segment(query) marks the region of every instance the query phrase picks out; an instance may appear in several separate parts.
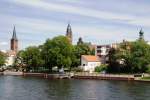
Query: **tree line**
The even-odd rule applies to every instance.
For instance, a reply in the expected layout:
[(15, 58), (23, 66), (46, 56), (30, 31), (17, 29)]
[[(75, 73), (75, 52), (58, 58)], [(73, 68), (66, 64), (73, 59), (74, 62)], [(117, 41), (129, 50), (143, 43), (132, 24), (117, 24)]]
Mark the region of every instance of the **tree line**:
[(17, 68), (22, 67), (23, 70), (28, 72), (31, 71), (36, 72), (40, 71), (47, 72), (52, 72), (55, 68), (59, 69), (63, 68), (67, 70), (70, 70), (79, 66), (80, 64), (80, 59), (81, 55), (86, 55), (95, 54), (92, 52), (94, 51), (90, 49), (88, 44), (87, 43), (83, 43), (76, 45), (72, 45), (69, 41), (67, 37), (63, 36), (58, 36), (51, 39), (47, 39), (45, 43), (39, 46), (32, 46), (28, 47), (24, 50), (19, 51), (18, 55), (17, 56), (19, 57), (23, 64), (18, 64), (21, 62), (18, 60), (16, 60), (14, 65), (15, 69), (17, 65)]
[(109, 65), (107, 69), (108, 72), (119, 73), (139, 73), (150, 72), (150, 46), (146, 41), (142, 40), (137, 40), (133, 42), (129, 42), (125, 41), (122, 43), (120, 43), (119, 48), (115, 49), (112, 48), (110, 51), (108, 57), (109, 55)]
[[(47, 72), (52, 72), (55, 68), (59, 69), (63, 68), (69, 71), (75, 69), (79, 66), (80, 66), (80, 61), (81, 55), (94, 55), (94, 50), (89, 49), (89, 44), (85, 43), (80, 43), (76, 45), (71, 45), (67, 37), (63, 36), (58, 36), (51, 39), (47, 39), (42, 45), (36, 46), (30, 46), (18, 52), (16, 61), (13, 65), (13, 68), (18, 69), (29, 72), (29, 71), (36, 72), (42, 72), (40, 71)], [(119, 43), (118, 48), (111, 48), (108, 55), (108, 65), (102, 68), (97, 69), (98, 71), (102, 69), (103, 70), (104, 69), (109, 73), (139, 73), (150, 72), (150, 46), (146, 41), (142, 40), (138, 40), (131, 42), (125, 41), (121, 43)], [(6, 61), (6, 55), (2, 52), (0, 52), (0, 66), (4, 66)]]

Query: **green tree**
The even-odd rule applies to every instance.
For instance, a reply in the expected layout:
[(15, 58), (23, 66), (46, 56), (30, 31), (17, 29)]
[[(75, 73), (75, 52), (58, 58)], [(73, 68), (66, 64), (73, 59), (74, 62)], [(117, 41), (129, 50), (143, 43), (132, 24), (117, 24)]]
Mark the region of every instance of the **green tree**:
[(6, 55), (2, 52), (0, 52), (0, 66), (1, 68), (4, 64), (5, 66), (6, 59)]
[(52, 69), (52, 67), (57, 66), (59, 68), (65, 67), (66, 68), (70, 69), (71, 64), (72, 62), (72, 58), (71, 60), (73, 53), (72, 55), (73, 47), (70, 43), (67, 37), (63, 36), (58, 36), (56, 37), (55, 37), (52, 39), (51, 40), (49, 39), (44, 43), (42, 51), (42, 54), (45, 61), (45, 65), (49, 67), (51, 71)]
[(144, 41), (137, 41), (133, 43), (132, 46), (130, 55), (131, 55), (129, 64), (130, 62), (131, 65), (129, 66), (134, 66), (132, 68), (133, 72), (147, 72), (145, 71), (149, 68), (146, 67), (150, 64), (150, 45), (149, 45)]
[(84, 43), (76, 45), (75, 45), (73, 49), (72, 63), (72, 67), (78, 67), (79, 66), (81, 61), (80, 62), (81, 56), (82, 55), (88, 55), (93, 54), (93, 53), (92, 49), (91, 51), (88, 44)]
[(107, 71), (107, 69), (108, 65), (104, 64), (101, 65), (96, 67), (95, 68), (95, 72), (98, 72)]
[[(121, 43), (119, 48), (117, 49), (113, 49), (110, 51), (109, 58), (109, 65), (110, 65), (108, 69), (109, 69), (110, 72), (121, 72), (130, 73), (128, 72), (133, 73), (139, 73), (146, 72), (148, 69), (148, 67), (147, 67), (150, 63), (150, 45), (149, 45), (144, 41), (138, 40), (134, 42), (129, 42)], [(123, 62), (122, 64), (119, 62)]]
[(28, 71), (32, 70), (33, 71), (38, 71), (39, 67), (41, 67), (43, 63), (43, 59), (42, 61), (41, 56), (40, 49), (38, 47), (34, 46), (31, 46), (29, 47), (24, 50), (19, 52), (19, 57), (21, 57), (23, 61), (26, 65), (26, 70)]

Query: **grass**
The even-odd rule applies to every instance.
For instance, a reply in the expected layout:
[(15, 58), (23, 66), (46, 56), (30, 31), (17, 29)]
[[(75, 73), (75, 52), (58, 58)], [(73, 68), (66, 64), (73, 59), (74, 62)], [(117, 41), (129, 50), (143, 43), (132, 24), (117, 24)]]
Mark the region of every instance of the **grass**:
[(143, 77), (140, 79), (145, 80), (150, 80), (150, 77)]

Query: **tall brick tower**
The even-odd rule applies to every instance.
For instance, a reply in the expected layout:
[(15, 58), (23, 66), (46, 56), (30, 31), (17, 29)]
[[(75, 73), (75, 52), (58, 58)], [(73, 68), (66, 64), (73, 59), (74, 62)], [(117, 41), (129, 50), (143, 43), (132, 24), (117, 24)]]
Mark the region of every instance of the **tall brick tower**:
[(11, 41), (10, 45), (10, 49), (16, 53), (17, 53), (18, 49), (18, 39), (17, 39), (15, 26), (14, 25), (13, 33), (12, 37), (10, 43)]
[(72, 32), (70, 24), (68, 24), (66, 34), (66, 36), (69, 40), (72, 45), (72, 40), (73, 36), (72, 38)]

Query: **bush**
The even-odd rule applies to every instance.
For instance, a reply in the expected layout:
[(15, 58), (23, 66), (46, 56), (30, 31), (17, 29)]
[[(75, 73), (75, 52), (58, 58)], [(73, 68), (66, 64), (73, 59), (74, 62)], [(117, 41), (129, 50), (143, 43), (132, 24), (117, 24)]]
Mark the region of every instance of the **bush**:
[(149, 73), (150, 73), (150, 65), (148, 65), (147, 68), (146, 72)]
[(107, 65), (105, 64), (101, 64), (103, 65), (98, 66), (95, 68), (95, 72), (100, 72), (108, 70), (107, 69)]
[(71, 69), (71, 71), (78, 72), (83, 72), (83, 69), (79, 67), (75, 67)]

